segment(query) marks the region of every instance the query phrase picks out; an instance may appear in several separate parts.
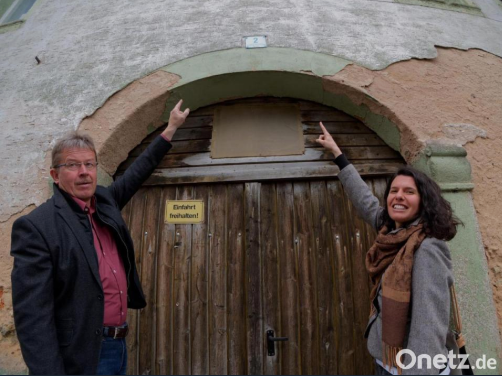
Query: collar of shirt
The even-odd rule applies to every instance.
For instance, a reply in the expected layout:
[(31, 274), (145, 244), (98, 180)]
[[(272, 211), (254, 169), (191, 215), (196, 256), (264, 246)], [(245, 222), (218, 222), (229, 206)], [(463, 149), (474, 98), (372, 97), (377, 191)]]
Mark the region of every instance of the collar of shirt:
[[(89, 214), (92, 215), (96, 210), (95, 201), (96, 203), (95, 196), (93, 196), (91, 200), (91, 205), (89, 206), (82, 200), (76, 197), (72, 196), (71, 195), (72, 198), (84, 212)], [(87, 207), (87, 211), (86, 209)]]

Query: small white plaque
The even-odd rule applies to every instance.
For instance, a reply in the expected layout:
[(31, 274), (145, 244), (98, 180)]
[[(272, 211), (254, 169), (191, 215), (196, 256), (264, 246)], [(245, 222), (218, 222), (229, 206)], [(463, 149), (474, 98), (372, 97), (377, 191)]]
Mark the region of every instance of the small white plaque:
[(265, 36), (253, 36), (251, 37), (245, 37), (245, 46), (247, 49), (256, 48), (263, 48), (267, 47), (267, 37)]

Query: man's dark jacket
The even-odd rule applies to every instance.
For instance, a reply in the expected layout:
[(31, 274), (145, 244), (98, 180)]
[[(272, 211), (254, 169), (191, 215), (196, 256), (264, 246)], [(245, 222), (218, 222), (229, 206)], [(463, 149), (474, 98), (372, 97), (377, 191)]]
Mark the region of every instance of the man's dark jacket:
[[(54, 186), (54, 196), (29, 214), (15, 221), (12, 231), (11, 253), (14, 258), (14, 267), (12, 273), (12, 292), (15, 324), (24, 359), (31, 374), (96, 374), (102, 340), (104, 309), (103, 291), (99, 274), (97, 257), (91, 228), (87, 216), (67, 193)], [(120, 211), (150, 175), (172, 145), (159, 135), (120, 178), (109, 187), (98, 186), (95, 194), (98, 219), (107, 225), (114, 237), (126, 271), (128, 287), (128, 308), (139, 309), (145, 307), (146, 303), (136, 270), (133, 243)]]

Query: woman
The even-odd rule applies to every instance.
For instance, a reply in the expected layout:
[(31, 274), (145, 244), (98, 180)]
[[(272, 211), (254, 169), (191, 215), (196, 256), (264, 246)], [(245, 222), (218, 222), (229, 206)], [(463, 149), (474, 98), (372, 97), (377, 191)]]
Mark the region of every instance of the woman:
[(432, 360), (437, 354), (449, 355), (445, 344), (449, 328), (450, 308), (450, 287), (453, 283), (453, 278), (450, 254), (445, 241), (452, 239), (456, 233), (456, 226), (461, 222), (453, 216), (450, 204), (442, 197), (439, 186), (424, 174), (410, 167), (403, 167), (391, 178), (384, 195), (386, 206), (381, 208), (378, 200), (361, 178), (355, 168), (348, 161), (321, 122), (322, 135), (316, 141), (332, 153), (340, 170), (339, 177), (349, 198), (362, 218), (379, 232), (376, 239), (366, 256), (366, 267), (374, 285), (370, 295), (371, 311), (369, 322), (365, 333), (369, 352), (376, 360), (376, 374), (397, 374), (401, 372), (411, 374), (449, 374), (450, 368), (446, 365), (438, 369), (423, 362), (423, 367), (419, 368), (421, 362), (417, 360), (414, 366), (407, 369), (411, 359), (407, 354), (401, 360), (406, 367), (400, 368), (395, 356), (402, 349), (412, 350), (415, 355), (428, 354)]

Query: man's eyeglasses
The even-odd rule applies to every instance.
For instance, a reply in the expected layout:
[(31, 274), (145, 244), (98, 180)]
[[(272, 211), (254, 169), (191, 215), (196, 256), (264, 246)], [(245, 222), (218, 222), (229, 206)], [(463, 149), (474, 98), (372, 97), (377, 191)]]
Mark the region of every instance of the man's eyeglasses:
[(69, 163), (61, 164), (57, 165), (52, 168), (56, 168), (65, 167), (70, 171), (78, 171), (83, 164), (87, 171), (88, 170), (93, 170), (97, 167), (98, 163), (99, 162), (67, 162)]

